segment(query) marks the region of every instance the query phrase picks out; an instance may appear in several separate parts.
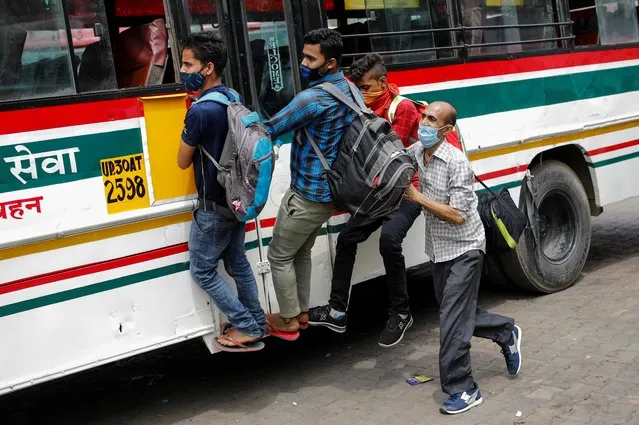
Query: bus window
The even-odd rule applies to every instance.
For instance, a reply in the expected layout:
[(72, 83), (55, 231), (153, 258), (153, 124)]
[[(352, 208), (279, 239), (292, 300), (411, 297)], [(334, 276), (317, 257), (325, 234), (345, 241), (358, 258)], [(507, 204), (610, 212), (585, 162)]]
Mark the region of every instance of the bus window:
[(40, 1), (36, 0), (0, 0), (0, 101), (29, 99), (29, 98), (71, 94), (75, 92), (71, 52), (69, 52), (61, 0)]
[(187, 0), (187, 6), (190, 32), (193, 33), (208, 31), (219, 31), (219, 24), (216, 13), (216, 3), (206, 0)]
[[(172, 67), (167, 65), (171, 59), (163, 4), (161, 0), (0, 0), (0, 101), (10, 101), (135, 87), (152, 86), (176, 81)], [(67, 14), (68, 29), (63, 12)]]
[[(550, 49), (558, 47), (557, 39), (558, 26), (554, 24), (556, 15), (553, 0), (536, 0), (531, 2), (522, 0), (462, 0), (462, 16), (463, 24), (469, 28), (464, 31), (464, 41), (468, 46), (468, 56), (486, 55), (521, 52), (525, 51)], [(486, 28), (501, 26), (505, 28)]]
[(68, 4), (69, 20), (73, 37), (73, 47), (78, 63), (78, 92), (84, 92), (113, 89), (117, 88), (116, 75), (112, 48), (106, 14), (104, 0), (83, 0)]
[[(80, 66), (79, 75), (80, 91), (87, 91), (150, 86), (176, 82), (172, 72), (171, 59), (164, 7), (162, 0), (74, 0), (76, 14), (80, 16), (83, 28), (93, 28), (93, 33), (97, 40), (85, 49)], [(77, 18), (69, 11), (72, 29)], [(99, 67), (103, 69), (101, 73), (90, 72)], [(83, 73), (83, 65), (89, 72)]]
[(380, 53), (388, 64), (402, 64), (429, 61), (457, 56), (456, 50), (453, 46), (452, 19), (452, 4), (450, 0), (345, 0), (341, 11), (336, 2), (332, 10), (328, 10), (329, 26), (343, 34), (346, 54), (341, 65), (347, 67), (355, 60), (369, 52)]
[(289, 36), (285, 18), (283, 2), (270, 0), (243, 0), (246, 10), (249, 41), (259, 109), (264, 118), (269, 118), (289, 103), (294, 96), (295, 92), (293, 72), (297, 72), (298, 64), (292, 58), (292, 53), (289, 48)]
[(573, 22), (573, 32), (575, 36), (575, 42), (576, 46), (593, 45), (610, 45), (621, 44), (639, 41), (639, 25), (637, 15), (637, 0), (569, 0), (571, 18)]

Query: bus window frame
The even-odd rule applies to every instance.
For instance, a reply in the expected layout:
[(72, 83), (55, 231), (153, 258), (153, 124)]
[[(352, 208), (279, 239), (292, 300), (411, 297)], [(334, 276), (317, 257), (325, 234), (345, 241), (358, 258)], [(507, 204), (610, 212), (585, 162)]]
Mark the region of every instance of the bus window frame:
[[(639, 47), (639, 42), (635, 42), (604, 46), (598, 45), (575, 46), (574, 41), (574, 35), (572, 31), (572, 26), (566, 23), (571, 22), (569, 9), (568, 0), (554, 0), (554, 18), (558, 20), (550, 24), (559, 27), (557, 36), (547, 40), (555, 40), (558, 44), (563, 41), (564, 47), (508, 53), (502, 53), (487, 55), (467, 56), (468, 46), (454, 46), (450, 48), (460, 50), (461, 54), (456, 58), (447, 58), (428, 61), (413, 62), (406, 64), (386, 64), (388, 70), (399, 70), (429, 68), (457, 64), (506, 60), (538, 56), (545, 56), (568, 53), (622, 49)], [(450, 29), (451, 33), (458, 27), (469, 28), (461, 26), (462, 0), (453, 0), (452, 20), (455, 25)], [(322, 18), (322, 28), (328, 28), (328, 17), (325, 9)], [(343, 1), (334, 0), (335, 9), (339, 12), (339, 8)], [(301, 0), (311, 5), (324, 0)], [(373, 52), (381, 54), (384, 56), (384, 52)]]
[[(78, 88), (78, 75), (75, 69), (73, 75), (74, 89), (76, 93), (56, 96), (11, 100), (0, 100), (0, 112), (5, 111), (44, 107), (86, 103), (119, 99), (171, 94), (187, 93), (181, 83), (177, 82), (151, 86), (127, 88), (121, 88), (81, 93), (77, 93)], [(186, 15), (186, 0), (181, 0), (174, 2), (163, 0), (165, 11), (166, 28), (169, 33), (170, 44), (172, 49), (176, 46), (181, 53), (181, 41), (185, 36), (183, 32)], [(73, 43), (70, 23), (65, 0), (62, 2), (68, 48), (73, 52)], [(177, 73), (174, 75), (178, 76), (181, 65), (181, 54), (173, 54), (173, 65)], [(179, 5), (184, 5), (184, 11), (179, 9)], [(222, 4), (221, 0), (217, 2)]]
[[(4, 111), (83, 103), (168, 94), (188, 94), (180, 83), (176, 82), (153, 86), (118, 89), (26, 99), (0, 101), (0, 112)], [(245, 11), (243, 2), (228, 2), (221, 0), (216, 0), (217, 9), (221, 14), (218, 20), (222, 37), (226, 40), (235, 40), (227, 43), (230, 59), (225, 73), (231, 87), (241, 87), (249, 106), (255, 103), (253, 93), (244, 89), (250, 86), (252, 68), (239, 66), (240, 61), (232, 59), (239, 57), (238, 38), (233, 36), (241, 29), (245, 34), (243, 37), (245, 54), (249, 53)], [(639, 42), (611, 45), (592, 45), (576, 46), (570, 42), (568, 47), (490, 55), (466, 56), (467, 48), (460, 49), (462, 53), (458, 57), (401, 64), (387, 64), (388, 70), (399, 70), (437, 67), (467, 63), (484, 62), (579, 52), (591, 52), (635, 48), (639, 47)], [(295, 59), (299, 61), (299, 55), (303, 46), (304, 33), (315, 28), (319, 25), (323, 28), (328, 28), (328, 16), (323, 7), (319, 9), (321, 13), (315, 18), (319, 5), (323, 4), (323, 0), (285, 0), (286, 11), (302, 18), (301, 22), (287, 22), (289, 33), (289, 39), (298, 49), (291, 49)], [(188, 0), (176, 1), (164, 0), (167, 28), (172, 34), (171, 48), (177, 47), (181, 53), (181, 41), (190, 34), (188, 26)], [(562, 23), (571, 20), (563, 16), (568, 12), (568, 0), (555, 0), (556, 16)], [(461, 0), (453, 0), (452, 21), (459, 27), (461, 10)], [(243, 17), (236, 20), (237, 10), (232, 14), (226, 7), (228, 3), (241, 5)], [(181, 59), (179, 54), (173, 57), (175, 69), (179, 71)], [(295, 89), (298, 93), (302, 88), (298, 75), (295, 79)], [(66, 30), (71, 31), (65, 9)], [(567, 33), (572, 35), (572, 27), (568, 27)], [(335, 7), (342, 3), (336, 0)], [(78, 78), (74, 71), (74, 79)]]

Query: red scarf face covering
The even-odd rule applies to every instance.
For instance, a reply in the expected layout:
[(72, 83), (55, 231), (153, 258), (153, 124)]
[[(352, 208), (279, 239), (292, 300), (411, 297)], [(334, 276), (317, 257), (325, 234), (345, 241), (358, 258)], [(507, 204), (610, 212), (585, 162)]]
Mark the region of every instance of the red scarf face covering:
[(387, 118), (386, 113), (389, 108), (392, 101), (395, 97), (399, 95), (399, 89), (397, 85), (389, 83), (388, 85), (388, 89), (386, 90), (374, 100), (366, 105), (373, 110), (378, 117)]

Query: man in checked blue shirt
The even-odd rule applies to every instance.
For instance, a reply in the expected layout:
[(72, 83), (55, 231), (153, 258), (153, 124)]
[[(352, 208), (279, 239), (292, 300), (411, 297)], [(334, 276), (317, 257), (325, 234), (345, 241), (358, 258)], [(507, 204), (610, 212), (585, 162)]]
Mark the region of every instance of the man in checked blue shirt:
[(291, 171), (291, 186), (282, 199), (268, 252), (280, 313), (268, 316), (269, 331), (272, 335), (294, 341), (299, 335), (298, 328), (307, 328), (311, 277), (311, 251), (321, 227), (337, 209), (329, 185), (326, 172), (308, 140), (304, 129), (313, 137), (330, 166), (335, 159), (343, 135), (356, 116), (353, 111), (317, 86), (322, 83), (332, 83), (348, 96), (352, 98), (348, 83), (343, 74), (338, 69), (343, 47), (341, 36), (336, 30), (318, 29), (307, 33), (304, 38), (303, 59), (300, 68), (301, 77), (309, 82), (309, 88), (301, 92), (284, 108), (267, 122), (266, 126), (273, 140), (285, 133), (295, 130), (296, 138), (292, 145), (290, 165)]

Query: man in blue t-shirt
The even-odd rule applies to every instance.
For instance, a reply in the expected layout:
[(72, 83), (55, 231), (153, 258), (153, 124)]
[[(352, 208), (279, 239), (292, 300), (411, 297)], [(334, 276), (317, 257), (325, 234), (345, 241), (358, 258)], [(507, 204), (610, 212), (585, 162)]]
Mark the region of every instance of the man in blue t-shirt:
[[(217, 168), (202, 152), (202, 148), (219, 161), (228, 131), (226, 106), (212, 101), (202, 101), (192, 105), (186, 115), (178, 156), (178, 166), (183, 170), (193, 165), (198, 195), (198, 205), (194, 212), (189, 239), (190, 268), (193, 278), (211, 297), (217, 306), (228, 318), (230, 324), (222, 329), (222, 334), (214, 341), (217, 348), (226, 351), (242, 351), (260, 349), (264, 344), (256, 340), (265, 335), (265, 316), (259, 301), (257, 284), (245, 252), (245, 224), (238, 221), (227, 206), (224, 188), (217, 182)], [(221, 75), (227, 60), (227, 50), (221, 38), (214, 32), (195, 33), (185, 40), (182, 55), (181, 80), (187, 90), (199, 92), (200, 98), (212, 92), (219, 92), (233, 100), (230, 90), (221, 82)], [(220, 258), (224, 260), (225, 270), (235, 279), (238, 296), (218, 273), (217, 269)]]

